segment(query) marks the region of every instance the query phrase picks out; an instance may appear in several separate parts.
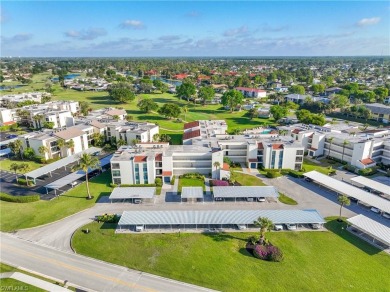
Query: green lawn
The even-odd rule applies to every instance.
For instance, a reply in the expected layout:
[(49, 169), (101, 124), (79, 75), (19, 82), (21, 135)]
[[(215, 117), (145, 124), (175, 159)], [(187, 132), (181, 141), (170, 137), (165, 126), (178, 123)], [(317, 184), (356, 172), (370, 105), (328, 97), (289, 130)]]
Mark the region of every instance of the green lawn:
[(112, 189), (109, 185), (111, 178), (111, 174), (109, 171), (90, 180), (90, 187), (91, 193), (95, 198), (92, 200), (86, 200), (87, 193), (86, 188), (86, 184), (84, 183), (67, 192), (63, 195), (50, 201), (41, 201), (29, 203), (15, 203), (0, 201), (0, 231), (12, 231), (25, 228), (33, 227), (52, 222), (73, 214), (85, 209), (93, 206), (99, 197), (110, 195)]
[(279, 195), (278, 200), (282, 203), (289, 205), (297, 205), (298, 203), (293, 199), (289, 197), (282, 193), (279, 193)]
[(239, 183), (243, 186), (264, 186), (267, 185), (263, 183), (261, 179), (252, 175), (246, 174), (239, 172), (235, 171), (236, 175), (236, 179), (238, 183)]
[(178, 192), (181, 192), (183, 186), (184, 187), (195, 187), (199, 186), (203, 188), (203, 191), (205, 191), (205, 185), (204, 180), (200, 179), (192, 178), (179, 178), (178, 188)]
[(10, 171), (10, 165), (13, 163), (21, 164), (22, 163), (27, 163), (29, 166), (29, 171), (30, 171), (34, 170), (43, 166), (44, 165), (33, 161), (31, 161), (18, 159), (14, 159), (14, 158), (12, 159), (5, 159), (0, 161), (0, 168), (1, 170)]
[(23, 291), (36, 292), (47, 291), (42, 289), (23, 282), (10, 278), (3, 278), (5, 279), (1, 279), (0, 283), (1, 283), (0, 287), (1, 291)]
[[(326, 225), (332, 231), (314, 232), (272, 232), (267, 235), (271, 242), (283, 250), (286, 259), (280, 263), (272, 263), (259, 260), (249, 255), (245, 249), (245, 241), (252, 233), (202, 234), (138, 234), (114, 234), (114, 225), (97, 223), (92, 223), (79, 229), (73, 238), (73, 246), (78, 253), (142, 271), (223, 291), (344, 291), (348, 290), (363, 291), (387, 291), (390, 286), (390, 256), (378, 250), (341, 228), (344, 224), (333, 220)], [(87, 227), (92, 231), (87, 235), (80, 231)]]
[(327, 175), (338, 166), (329, 164), (325, 161), (318, 164), (309, 160), (309, 159), (304, 158), (303, 168), (305, 169), (305, 172), (307, 172), (315, 170), (319, 172)]

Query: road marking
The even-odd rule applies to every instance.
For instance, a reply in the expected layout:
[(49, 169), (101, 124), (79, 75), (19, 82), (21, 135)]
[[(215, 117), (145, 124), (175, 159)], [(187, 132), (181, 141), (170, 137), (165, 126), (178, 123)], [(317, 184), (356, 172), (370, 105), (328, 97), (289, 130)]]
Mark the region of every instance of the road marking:
[(156, 292), (157, 290), (140, 285), (133, 282), (127, 282), (116, 278), (103, 275), (70, 265), (57, 260), (36, 255), (32, 253), (10, 246), (6, 244), (2, 243), (1, 246), (3, 248), (8, 249), (14, 252), (31, 258), (35, 258), (44, 262), (47, 262), (67, 269), (86, 274), (88, 274), (91, 276), (113, 282), (118, 284), (145, 291), (150, 292)]

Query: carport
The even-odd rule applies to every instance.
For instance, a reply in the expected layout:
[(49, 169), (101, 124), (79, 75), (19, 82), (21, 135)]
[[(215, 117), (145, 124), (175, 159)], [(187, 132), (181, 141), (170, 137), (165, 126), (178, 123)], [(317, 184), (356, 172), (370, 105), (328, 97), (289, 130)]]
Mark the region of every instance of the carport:
[(213, 193), (214, 201), (219, 201), (232, 200), (237, 201), (237, 199), (242, 200), (247, 199), (245, 200), (252, 201), (256, 200), (261, 197), (268, 198), (278, 198), (279, 194), (276, 188), (272, 186), (214, 186), (213, 189)]
[(351, 181), (352, 181), (370, 189), (374, 190), (383, 194), (390, 196), (390, 186), (384, 184), (368, 178), (362, 176), (358, 176), (351, 179)]
[[(361, 214), (347, 219), (347, 222), (351, 224), (353, 228), (354, 228), (369, 236), (371, 240), (367, 240), (377, 245), (378, 241), (387, 247), (390, 247), (390, 228)], [(363, 234), (359, 234), (360, 237)], [(368, 237), (363, 237), (366, 239)]]
[(193, 201), (197, 202), (198, 200), (204, 202), (203, 189), (202, 187), (182, 187), (181, 196), (181, 202), (186, 202)]
[[(109, 197), (111, 203), (114, 202), (124, 202), (129, 201), (133, 203), (139, 203), (147, 201), (152, 202), (154, 203), (154, 199), (156, 192), (156, 187), (116, 187), (112, 192), (110, 196)], [(139, 202), (137, 201), (140, 200)]]
[(380, 210), (385, 212), (390, 213), (390, 201), (349, 184), (338, 180), (323, 174), (316, 171), (312, 171), (304, 174), (304, 176), (311, 179), (321, 186), (322, 186), (337, 193), (338, 194), (342, 194), (347, 196), (352, 197), (370, 206), (376, 207)]
[(102, 148), (92, 147), (91, 147), (77, 154), (72, 155), (61, 159), (25, 174), (26, 177), (31, 178), (34, 182), (36, 185), (36, 179), (49, 173), (51, 177), (51, 172), (63, 167), (66, 169), (66, 167), (70, 164), (78, 161), (83, 153), (91, 154), (93, 153), (100, 152)]

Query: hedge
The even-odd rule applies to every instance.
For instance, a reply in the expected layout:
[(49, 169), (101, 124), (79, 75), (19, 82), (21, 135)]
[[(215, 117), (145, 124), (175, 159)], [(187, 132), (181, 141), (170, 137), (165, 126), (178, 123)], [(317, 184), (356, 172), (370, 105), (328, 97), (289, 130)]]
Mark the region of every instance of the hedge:
[(197, 179), (204, 179), (205, 177), (205, 176), (199, 173), (186, 173), (188, 174), (184, 174), (178, 177), (182, 178)]
[(174, 185), (175, 183), (175, 177), (172, 177), (172, 178), (170, 182), (171, 185)]
[(109, 186), (114, 188), (117, 187), (156, 187), (156, 184), (122, 184), (118, 185), (113, 183), (110, 183)]
[(276, 178), (281, 176), (281, 172), (278, 170), (267, 170), (266, 175), (264, 175), (268, 178)]
[(377, 167), (371, 167), (373, 168), (360, 169), (359, 171), (359, 175), (365, 176), (369, 176), (374, 174), (377, 173), (378, 169), (377, 171)]
[(38, 201), (40, 200), (40, 196), (38, 195), (20, 196), (14, 196), (3, 193), (0, 193), (0, 200), (3, 201), (18, 203), (26, 203)]
[(96, 216), (96, 220), (99, 222), (114, 223), (118, 223), (120, 218), (121, 217), (115, 214), (107, 214), (107, 213), (102, 215)]
[[(18, 178), (17, 181), (18, 184), (21, 185), (27, 186), (27, 182), (25, 178)], [(28, 182), (28, 186), (30, 186), (34, 185), (33, 181), (29, 180)]]

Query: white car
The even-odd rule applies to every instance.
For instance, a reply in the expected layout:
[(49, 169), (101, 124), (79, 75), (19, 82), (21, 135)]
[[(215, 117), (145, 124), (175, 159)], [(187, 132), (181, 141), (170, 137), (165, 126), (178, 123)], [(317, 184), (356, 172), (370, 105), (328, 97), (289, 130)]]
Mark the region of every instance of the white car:
[(371, 211), (375, 213), (380, 213), (380, 210), (379, 209), (375, 207), (371, 207)]
[(390, 219), (390, 214), (385, 212), (381, 215), (384, 217), (388, 219)]
[(274, 226), (274, 230), (279, 231), (284, 229), (282, 224), (275, 224)]
[(297, 230), (297, 224), (286, 224), (287, 229), (290, 230)]
[(321, 227), (321, 225), (317, 223), (314, 223), (310, 224), (311, 228), (314, 229), (320, 229)]
[(265, 202), (266, 201), (265, 197), (258, 197), (257, 200), (259, 202)]

